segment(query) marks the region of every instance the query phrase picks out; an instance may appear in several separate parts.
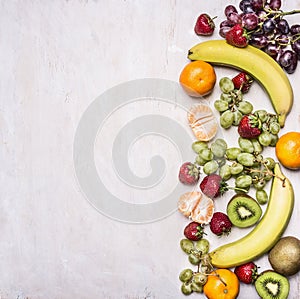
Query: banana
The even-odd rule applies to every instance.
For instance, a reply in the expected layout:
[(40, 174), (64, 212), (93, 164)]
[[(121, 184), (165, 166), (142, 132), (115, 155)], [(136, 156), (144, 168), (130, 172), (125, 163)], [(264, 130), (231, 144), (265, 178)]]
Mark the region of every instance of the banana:
[(212, 64), (230, 66), (244, 71), (248, 73), (258, 81), (264, 87), (270, 98), (274, 109), (278, 116), (279, 122), (282, 128), (284, 126), (286, 118), (292, 107), (293, 103), (293, 91), (288, 77), (276, 61), (263, 51), (250, 45), (244, 48), (240, 48), (229, 45), (225, 40), (209, 40), (196, 45), (189, 50), (188, 57), (191, 60), (203, 60)]
[(218, 268), (231, 268), (254, 260), (270, 250), (280, 238), (289, 222), (294, 206), (294, 195), (293, 188), (290, 182), (283, 174), (278, 163), (277, 162), (274, 171), (274, 176), (271, 188), (270, 196), (268, 205), (263, 217), (254, 229), (245, 236), (238, 240), (228, 244), (219, 247), (211, 252), (210, 255), (212, 265)]

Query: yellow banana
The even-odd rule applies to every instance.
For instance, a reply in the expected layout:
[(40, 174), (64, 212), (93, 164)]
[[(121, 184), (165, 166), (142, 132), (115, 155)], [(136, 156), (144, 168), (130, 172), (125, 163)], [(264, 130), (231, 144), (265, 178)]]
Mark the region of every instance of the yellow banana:
[(261, 50), (249, 45), (244, 48), (240, 48), (229, 45), (225, 40), (209, 40), (196, 45), (189, 50), (188, 57), (191, 60), (203, 60), (213, 64), (230, 66), (245, 71), (255, 78), (265, 89), (269, 96), (275, 111), (277, 113), (281, 127), (284, 126), (286, 118), (292, 107), (293, 103), (293, 91), (289, 80), (286, 74), (275, 60)]
[(270, 250), (280, 238), (289, 222), (294, 206), (294, 195), (293, 188), (290, 182), (283, 174), (278, 163), (277, 162), (274, 171), (274, 176), (272, 184), (268, 206), (262, 218), (255, 228), (249, 233), (247, 235), (236, 241), (222, 246), (214, 250), (209, 254), (210, 256), (212, 265), (218, 268), (231, 268), (254, 260)]

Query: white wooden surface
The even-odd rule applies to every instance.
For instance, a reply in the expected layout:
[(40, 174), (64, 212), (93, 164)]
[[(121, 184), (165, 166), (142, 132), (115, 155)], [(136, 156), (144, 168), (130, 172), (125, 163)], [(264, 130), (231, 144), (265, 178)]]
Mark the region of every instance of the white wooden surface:
[[(194, 35), (193, 28), (197, 15), (204, 11), (215, 17), (217, 25), (224, 19), (223, 9), (229, 1), (221, 0), (205, 1), (185, 0), (145, 1), (123, 0), (16, 1), (2, 0), (0, 4), (0, 109), (1, 158), (0, 243), (0, 298), (61, 299), (76, 298), (153, 299), (182, 298), (179, 289), (178, 273), (189, 264), (179, 247), (183, 228), (187, 222), (178, 212), (164, 219), (148, 224), (135, 225), (118, 222), (104, 216), (90, 205), (81, 191), (75, 177), (72, 154), (74, 136), (79, 121), (86, 108), (98, 96), (109, 88), (132, 79), (152, 77), (177, 81), (179, 73), (187, 61), (187, 50), (202, 39)], [(281, 133), (293, 130), (300, 131), (299, 68), (294, 75), (289, 76), (295, 93), (295, 104)], [(300, 172), (283, 169), (294, 185), (296, 197), (296, 206), (290, 223), (285, 234), (299, 237), (299, 210)], [(273, 109), (262, 89), (255, 83), (249, 95), (256, 108)], [(299, 274), (290, 279), (291, 291), (289, 298), (295, 299), (300, 297)], [(239, 299), (258, 298), (252, 286), (242, 286)], [(284, 10), (300, 8), (300, 1), (283, 1)], [(216, 68), (218, 77), (235, 73), (232, 69)], [(264, 256), (257, 261), (262, 270), (271, 267)], [(290, 23), (300, 22), (300, 16), (289, 16)], [(235, 230), (228, 240), (239, 237), (243, 232)], [(214, 238), (212, 242), (214, 246), (228, 241)], [(213, 101), (218, 95), (217, 89), (208, 100)], [(214, 37), (219, 38), (216, 30)]]

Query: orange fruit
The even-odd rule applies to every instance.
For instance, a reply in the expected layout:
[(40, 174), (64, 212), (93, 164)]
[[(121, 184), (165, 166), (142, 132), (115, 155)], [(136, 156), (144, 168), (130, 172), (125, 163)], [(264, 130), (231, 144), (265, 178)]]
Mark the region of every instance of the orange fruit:
[(210, 274), (206, 283), (203, 288), (204, 293), (208, 299), (234, 299), (238, 297), (239, 291), (239, 281), (235, 273), (228, 269), (217, 269)]
[(193, 61), (187, 64), (183, 69), (180, 75), (179, 80), (180, 84), (187, 94), (193, 97), (200, 97), (209, 94), (213, 89), (216, 82), (216, 76), (215, 71), (212, 65), (204, 61), (198, 60), (200, 61)]
[(188, 117), (188, 122), (196, 138), (201, 141), (208, 141), (212, 139), (217, 133), (218, 127), (218, 123), (216, 118), (213, 113), (212, 109), (207, 105), (205, 104), (199, 104), (193, 106), (189, 109), (187, 117)]
[(276, 148), (275, 149), (276, 155), (280, 163), (285, 167), (291, 169), (300, 169), (300, 132), (288, 132), (280, 137), (277, 142), (276, 144)]
[(205, 224), (209, 223), (213, 215), (214, 211), (214, 204), (213, 200), (206, 196), (201, 192), (195, 191), (187, 192), (180, 196), (178, 203), (178, 210), (185, 216), (190, 218), (194, 221), (201, 224)]

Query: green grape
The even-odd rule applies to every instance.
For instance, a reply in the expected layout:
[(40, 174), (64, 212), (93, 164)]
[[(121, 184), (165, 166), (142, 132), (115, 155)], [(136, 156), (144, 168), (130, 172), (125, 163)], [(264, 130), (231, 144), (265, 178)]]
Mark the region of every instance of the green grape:
[(269, 146), (272, 140), (271, 138), (272, 138), (270, 133), (265, 131), (266, 132), (262, 132), (258, 137), (258, 140), (262, 146)]
[(198, 265), (199, 264), (201, 260), (198, 254), (192, 253), (191, 252), (188, 256), (189, 262), (194, 265)]
[(264, 190), (257, 190), (256, 193), (256, 198), (259, 204), (266, 204), (268, 200), (268, 195), (266, 191)]
[(201, 238), (203, 239), (196, 241), (194, 245), (195, 249), (203, 255), (208, 253), (209, 249), (209, 241), (206, 239)]
[(230, 168), (231, 174), (233, 175), (237, 175), (241, 173), (244, 169), (243, 165), (239, 163), (236, 163), (236, 162), (232, 164)]
[(235, 183), (236, 187), (241, 188), (247, 188), (251, 186), (252, 182), (252, 177), (249, 175), (241, 175), (237, 177)]
[(191, 285), (193, 284), (189, 283), (183, 283), (181, 287), (181, 290), (184, 295), (190, 295), (193, 291)]
[(251, 141), (251, 140), (245, 138), (239, 137), (238, 140), (239, 147), (241, 148), (243, 152), (249, 153), (253, 153), (254, 151), (254, 147)]
[(271, 173), (265, 173), (264, 175), (264, 179), (267, 181), (271, 180), (273, 178), (273, 174)]
[(236, 160), (238, 155), (239, 154), (241, 153), (241, 149), (236, 147), (231, 147), (233, 148), (228, 148), (226, 151), (226, 156), (228, 160)]
[(225, 129), (229, 128), (233, 124), (234, 118), (233, 112), (229, 111), (231, 110), (226, 110), (228, 111), (223, 112), (220, 117), (220, 125)]
[(230, 179), (232, 174), (231, 173), (231, 167), (227, 164), (222, 165), (219, 169), (219, 174), (222, 178), (222, 179), (226, 181)]
[(194, 249), (194, 245), (192, 241), (188, 239), (182, 239), (180, 242), (180, 246), (183, 251), (188, 254), (190, 254), (190, 252)]
[(269, 157), (264, 160), (264, 164), (268, 169), (273, 170), (275, 166), (276, 163), (275, 162), (273, 158)]
[(191, 285), (192, 291), (193, 291), (197, 293), (202, 293), (203, 291), (203, 286), (196, 283), (197, 282), (192, 281)]
[(238, 109), (242, 114), (247, 115), (245, 114), (250, 114), (252, 112), (253, 108), (253, 106), (250, 102), (246, 101), (243, 101), (238, 104)]
[(208, 278), (206, 274), (202, 273), (197, 273), (193, 276), (193, 280), (196, 284), (200, 285), (204, 285), (207, 281)]
[(263, 110), (259, 110), (255, 111), (255, 113), (259, 118), (262, 122), (266, 122), (268, 119), (268, 115), (267, 111)]
[(185, 282), (187, 282), (192, 279), (193, 275), (194, 274), (192, 270), (188, 268), (189, 269), (185, 269), (180, 272), (179, 277), (180, 281)]
[(203, 172), (208, 175), (209, 175), (216, 172), (217, 171), (219, 167), (218, 163), (214, 160), (210, 161), (209, 161), (204, 164), (203, 168)]
[(219, 158), (220, 158), (224, 157), (226, 150), (226, 148), (221, 145), (217, 143), (212, 143), (211, 146), (211, 150), (214, 156), (214, 157)]
[(227, 77), (224, 77), (220, 79), (219, 84), (221, 91), (225, 93), (229, 93), (234, 90), (234, 85), (231, 79)]
[(234, 120), (233, 119), (233, 124), (234, 126), (238, 126), (243, 116), (243, 114), (239, 111), (237, 110), (233, 112)]
[(202, 158), (200, 158), (202, 157), (198, 155), (195, 160), (195, 164), (196, 163), (201, 166), (203, 166), (206, 162), (207, 164), (207, 160), (206, 160)]
[(213, 159), (213, 154), (211, 150), (209, 149), (202, 149), (201, 151), (200, 149), (199, 155), (201, 158), (207, 161), (209, 161)]
[(277, 122), (271, 122), (269, 126), (269, 129), (270, 133), (274, 134), (274, 135), (278, 134), (281, 128), (279, 123)]
[(253, 184), (254, 188), (257, 190), (261, 190), (265, 187), (266, 183), (266, 180), (264, 179), (259, 179), (258, 181)]
[(208, 148), (208, 146), (207, 142), (201, 141), (195, 141), (194, 143), (193, 141), (192, 148), (193, 149), (195, 153), (199, 154), (200, 150), (207, 148)]
[(231, 95), (232, 94), (222, 93), (220, 97), (220, 99), (229, 103), (231, 103), (233, 100), (233, 96)]
[(227, 144), (225, 140), (220, 138), (219, 138), (215, 140), (214, 143), (219, 145), (222, 146), (226, 151), (227, 147)]
[(254, 149), (254, 153), (257, 154), (261, 153), (263, 151), (263, 147), (262, 146), (257, 139), (251, 139), (252, 144)]
[(254, 165), (255, 159), (254, 155), (253, 155), (250, 153), (240, 153), (237, 157), (237, 161), (244, 166), (250, 167)]
[(217, 100), (214, 102), (214, 106), (217, 111), (222, 112), (223, 112), (229, 109), (229, 106), (227, 101), (221, 100)]
[(277, 134), (275, 135), (271, 133), (270, 132), (271, 141), (269, 145), (273, 147), (275, 147), (279, 138)]

